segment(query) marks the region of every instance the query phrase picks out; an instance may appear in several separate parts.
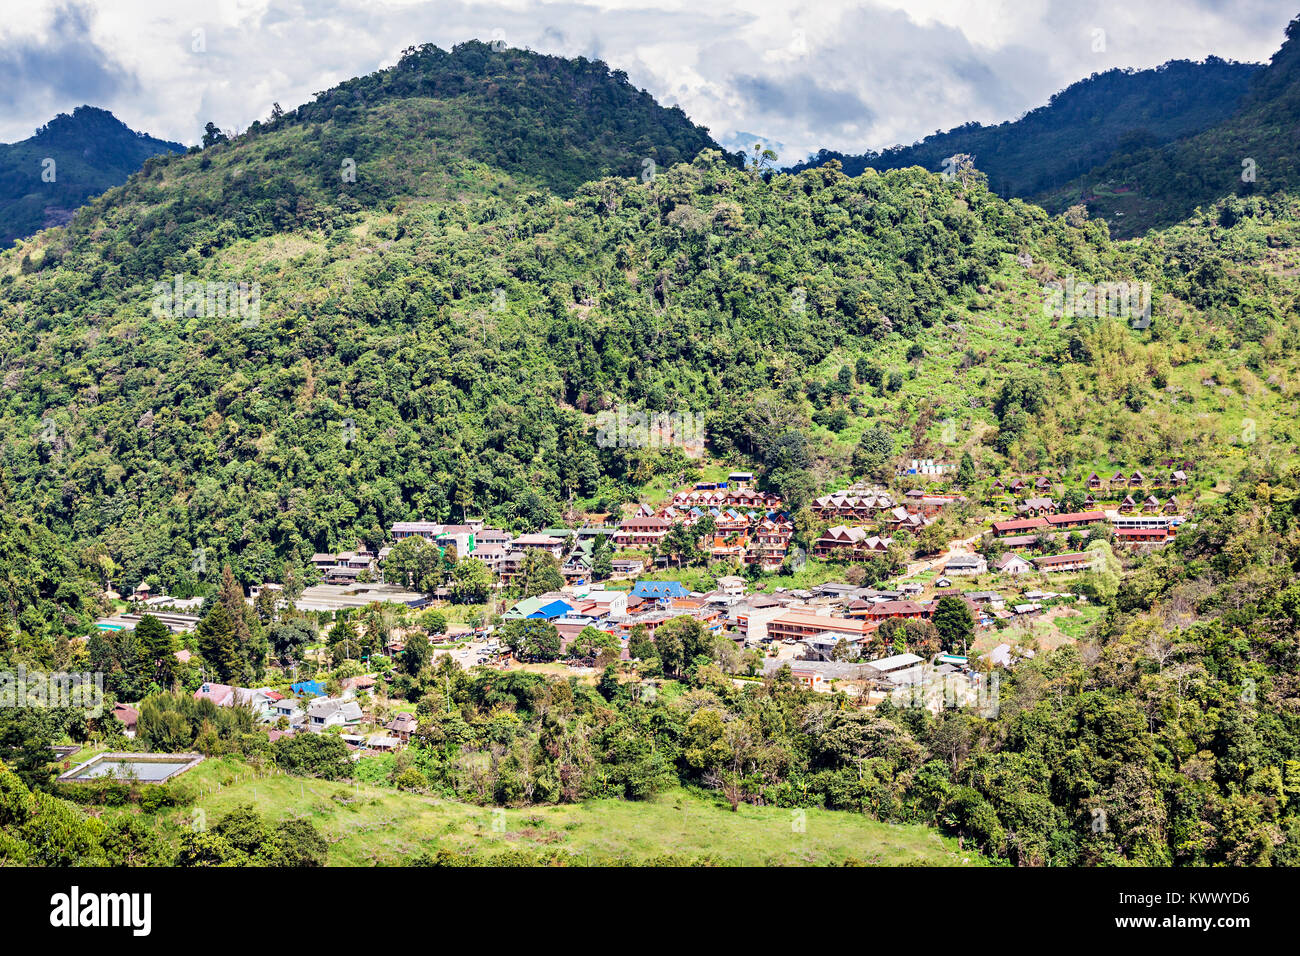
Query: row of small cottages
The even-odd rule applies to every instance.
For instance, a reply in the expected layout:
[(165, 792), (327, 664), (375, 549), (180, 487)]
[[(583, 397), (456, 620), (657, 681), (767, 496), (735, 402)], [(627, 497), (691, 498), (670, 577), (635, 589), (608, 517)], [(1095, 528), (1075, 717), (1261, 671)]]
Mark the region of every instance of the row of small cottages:
[[(1168, 474), (1149, 477), (1137, 470), (1128, 475), (1118, 471), (1107, 480), (1094, 472), (1090, 474), (1085, 483), (1089, 491), (1136, 489), (1152, 487), (1185, 487), (1188, 483), (1188, 477), (1183, 470), (1175, 470)], [(1046, 476), (1041, 475), (1028, 478), (996, 479), (991, 487), (992, 491), (1021, 495), (1032, 491), (1041, 494), (1051, 491), (1056, 482)]]
[(896, 519), (900, 513), (927, 518), (935, 518), (945, 507), (966, 499), (962, 495), (934, 494), (913, 488), (905, 494), (902, 502), (897, 506), (890, 496), (883, 492), (859, 494), (842, 491), (815, 499), (811, 506), (812, 513), (820, 520), (858, 523), (880, 517), (887, 512)]

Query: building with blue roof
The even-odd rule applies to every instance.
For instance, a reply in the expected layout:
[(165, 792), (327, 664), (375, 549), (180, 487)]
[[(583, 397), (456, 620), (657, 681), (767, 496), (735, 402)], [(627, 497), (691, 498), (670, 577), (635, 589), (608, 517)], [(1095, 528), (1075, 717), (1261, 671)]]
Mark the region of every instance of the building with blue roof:
[(526, 616), (530, 619), (539, 619), (549, 621), (563, 617), (574, 609), (564, 601), (556, 600), (539, 608)]
[(688, 597), (690, 592), (678, 581), (637, 581), (631, 595), (647, 600), (667, 601), (671, 599)]
[(326, 696), (326, 689), (323, 683), (313, 680), (303, 681), (291, 685), (291, 689), (295, 694), (306, 695), (321, 697)]

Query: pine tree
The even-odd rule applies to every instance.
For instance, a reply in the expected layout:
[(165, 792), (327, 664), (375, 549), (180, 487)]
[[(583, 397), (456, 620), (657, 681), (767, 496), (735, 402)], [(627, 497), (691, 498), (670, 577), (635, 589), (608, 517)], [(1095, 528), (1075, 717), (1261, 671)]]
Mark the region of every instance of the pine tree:
[(154, 615), (145, 614), (135, 628), (135, 632), (145, 664), (145, 680), (154, 680), (164, 688), (169, 688), (175, 679), (176, 664), (175, 653), (175, 641), (169, 628)]
[(965, 451), (962, 456), (956, 476), (956, 483), (962, 487), (969, 487), (976, 481), (976, 473), (973, 459), (969, 451)]
[(235, 635), (235, 630), (225, 606), (218, 601), (212, 608), (208, 615), (201, 621), (196, 629), (200, 653), (211, 670), (209, 677), (224, 683), (233, 683), (243, 678), (245, 666)]

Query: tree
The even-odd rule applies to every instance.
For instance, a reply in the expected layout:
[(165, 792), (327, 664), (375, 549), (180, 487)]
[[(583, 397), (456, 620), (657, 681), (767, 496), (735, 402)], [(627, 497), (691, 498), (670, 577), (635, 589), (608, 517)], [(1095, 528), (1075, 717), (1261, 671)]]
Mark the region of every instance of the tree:
[(674, 523), (660, 541), (658, 547), (659, 553), (670, 557), (678, 567), (694, 562), (699, 554), (698, 542), (701, 532), (686, 527), (684, 523), (679, 521)]
[(359, 659), (362, 655), (362, 644), (356, 627), (350, 619), (344, 619), (335, 624), (329, 635), (329, 643), (331, 656), (337, 663), (347, 659)]
[(453, 602), (464, 604), (480, 604), (486, 602), (492, 591), (492, 574), (487, 565), (481, 560), (471, 556), (458, 561), (451, 572), (451, 598)]
[(976, 480), (976, 473), (974, 461), (969, 451), (964, 451), (955, 477), (956, 484), (964, 488), (968, 488), (974, 484)]
[(277, 766), (289, 773), (314, 776), (332, 780), (351, 778), (354, 766), (347, 745), (337, 736), (330, 734), (303, 733), (280, 738), (272, 746)]
[(882, 426), (873, 426), (864, 430), (853, 453), (851, 462), (855, 472), (867, 478), (882, 479), (888, 476), (888, 464), (894, 454), (895, 442), (893, 434)]
[(421, 633), (408, 634), (401, 657), (401, 663), (404, 670), (412, 676), (417, 676), (432, 657), (432, 648), (427, 638)]
[(277, 615), (280, 591), (272, 588), (262, 587), (254, 603), (254, 612), (259, 622), (264, 626), (273, 623)]
[(282, 595), (287, 607), (293, 609), (304, 591), (302, 576), (299, 570), (291, 565), (285, 565)]
[(328, 857), (328, 844), (325, 838), (310, 821), (302, 819), (288, 819), (277, 824), (273, 838), (273, 865), (288, 867), (324, 867)]
[(209, 121), (205, 126), (202, 141), (202, 145), (204, 149), (217, 144), (227, 142), (228, 138), (226, 134), (218, 128), (214, 122)]
[(235, 631), (225, 606), (218, 601), (195, 629), (200, 653), (212, 672), (208, 677), (222, 683), (242, 683), (246, 666), (236, 642)]
[(628, 649), (631, 658), (644, 661), (657, 655), (657, 650), (646, 625), (641, 622), (632, 627), (629, 636)]
[(957, 597), (945, 596), (937, 602), (931, 622), (946, 645), (954, 649), (960, 644), (964, 654), (970, 640), (974, 638), (975, 622), (971, 610), (965, 601)]
[(510, 620), (501, 628), (501, 640), (517, 658), (546, 661), (558, 658), (561, 653), (561, 641), (557, 629), (549, 622), (538, 619)]
[(558, 559), (548, 551), (541, 548), (530, 548), (524, 556), (519, 581), (521, 593), (525, 599), (561, 589), (565, 585)]
[(694, 617), (680, 616), (666, 621), (655, 630), (653, 640), (658, 656), (666, 670), (680, 676), (700, 655), (711, 656), (711, 641), (701, 622)]
[(286, 663), (301, 660), (303, 648), (316, 637), (315, 630), (304, 620), (299, 619), (290, 621), (281, 621), (271, 628), (269, 638), (272, 651), (279, 660)]
[(760, 143), (756, 143), (749, 156), (749, 168), (755, 173), (761, 175), (769, 172), (778, 160), (778, 154), (769, 147), (765, 147)]
[(621, 649), (621, 643), (614, 635), (589, 625), (581, 631), (568, 648), (571, 656), (585, 658), (589, 657), (593, 658), (611, 653), (616, 656)]
[(251, 611), (246, 601), (243, 588), (235, 577), (229, 564), (224, 564), (222, 572), (222, 581), (219, 593), (219, 601), (227, 612), (231, 625), (234, 640), (240, 654), (248, 661), (250, 673), (260, 672), (265, 654), (264, 642), (255, 640), (249, 618)]
[(853, 655), (853, 650), (846, 638), (840, 638), (832, 648), (831, 655), (831, 660), (836, 661), (846, 661), (852, 659)]
[(383, 563), (385, 580), (410, 588), (422, 593), (431, 594), (444, 582), (444, 564), (440, 550), (420, 535), (411, 535), (399, 541), (389, 552)]
[(474, 485), (471, 465), (468, 456), (462, 453), (460, 457), (458, 466), (459, 476), (456, 483), (455, 499), (463, 520), (467, 519), (474, 500)]
[(592, 548), (592, 573), (594, 578), (601, 579), (607, 579), (613, 575), (612, 561), (614, 552), (614, 546), (610, 536), (605, 534), (596, 534)]
[(151, 667), (150, 678), (166, 689), (175, 682), (177, 662), (175, 655), (176, 641), (170, 630), (163, 622), (153, 615), (144, 614), (134, 630), (135, 636), (140, 646), (144, 658)]
[(419, 622), (427, 635), (432, 636), (445, 634), (447, 630), (447, 620), (445, 614), (435, 609), (430, 609), (425, 611), (420, 615)]

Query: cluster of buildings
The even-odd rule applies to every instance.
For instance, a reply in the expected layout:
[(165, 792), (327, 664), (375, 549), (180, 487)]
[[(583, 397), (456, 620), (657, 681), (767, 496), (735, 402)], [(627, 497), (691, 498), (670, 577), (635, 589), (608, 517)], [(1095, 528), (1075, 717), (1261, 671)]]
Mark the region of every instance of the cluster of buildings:
[(555, 626), (560, 635), (562, 654), (586, 627), (592, 627), (616, 637), (622, 644), (622, 659), (628, 659), (627, 643), (633, 629), (641, 625), (651, 637), (657, 628), (668, 620), (683, 616), (695, 618), (711, 633), (721, 633), (731, 625), (727, 609), (739, 600), (744, 590), (744, 580), (736, 575), (718, 578), (716, 590), (705, 594), (694, 594), (678, 581), (637, 581), (631, 591), (605, 590), (602, 585), (570, 587), (561, 592), (552, 592), (518, 602), (502, 616), (505, 621), (530, 619), (547, 621)]
[[(519, 602), (504, 615), (504, 620), (544, 620), (552, 623), (560, 634), (562, 654), (585, 627), (593, 627), (620, 639), (623, 660), (629, 657), (627, 646), (632, 630), (640, 625), (651, 638), (660, 625), (682, 616), (697, 619), (707, 632), (729, 635), (740, 646), (765, 647), (775, 642), (803, 644), (807, 660), (831, 661), (836, 646), (844, 641), (852, 658), (857, 658), (875, 631), (890, 619), (930, 619), (938, 601), (921, 599), (925, 587), (918, 582), (903, 582), (896, 591), (831, 583), (807, 589), (778, 589), (773, 593), (745, 593), (743, 578), (722, 577), (713, 591), (693, 594), (681, 582), (638, 580), (630, 592), (585, 588), (566, 589)], [(955, 595), (970, 605), (974, 619), (988, 626), (998, 617), (980, 603), (1002, 602), (995, 592), (969, 592)]]
[(904, 531), (915, 533), (932, 523), (944, 508), (965, 499), (961, 495), (937, 494), (917, 489), (907, 491), (900, 502), (896, 502), (886, 490), (863, 485), (856, 485), (816, 499), (811, 506), (812, 513), (821, 521), (836, 522), (813, 544), (812, 553), (816, 557), (828, 560), (845, 561), (866, 560), (886, 554), (894, 539), (892, 535)]
[[(529, 551), (544, 550), (561, 562), (561, 571), (569, 584), (584, 585), (591, 582), (594, 546), (598, 539), (605, 536), (616, 549), (648, 552), (645, 557), (614, 559), (614, 579), (633, 577), (643, 571), (653, 555), (664, 565), (669, 558), (656, 555), (661, 543), (676, 523), (691, 528), (707, 516), (712, 519), (712, 533), (702, 534), (698, 545), (713, 559), (776, 570), (784, 563), (794, 528), (777, 495), (754, 490), (752, 472), (732, 472), (726, 481), (698, 483), (690, 489), (677, 492), (668, 505), (658, 509), (642, 504), (633, 515), (615, 524), (601, 523), (575, 529), (549, 528), (517, 535), (502, 529), (486, 527), (484, 520), (471, 518), (457, 525), (420, 521), (395, 522), (390, 529), (391, 544), (373, 552), (360, 543), (354, 551), (313, 554), (312, 561), (326, 585), (346, 585), (383, 579), (383, 564), (396, 543), (417, 535), (443, 551), (452, 546), (458, 558), (469, 556), (480, 559), (505, 587), (521, 572)], [(603, 522), (610, 516), (595, 516)]]
[[(1085, 481), (1086, 489), (1093, 494), (1100, 493), (1112, 499), (1124, 494), (1147, 489), (1178, 488), (1188, 485), (1188, 476), (1184, 470), (1175, 470), (1150, 476), (1136, 470), (1126, 475), (1123, 471), (1116, 471), (1108, 480), (1093, 471)], [(1050, 494), (1062, 481), (1045, 474), (996, 479), (991, 486), (991, 494), (1025, 497)]]
[[(613, 534), (613, 543), (620, 549), (656, 552), (674, 525), (679, 524), (691, 530), (707, 517), (711, 519), (712, 530), (700, 535), (698, 545), (714, 561), (723, 561), (742, 566), (756, 565), (768, 571), (779, 569), (787, 557), (794, 531), (793, 522), (783, 510), (781, 498), (773, 494), (754, 490), (752, 472), (732, 472), (725, 482), (698, 482), (693, 488), (675, 493), (669, 504), (659, 510), (643, 503), (632, 516), (622, 521)], [(667, 563), (667, 556), (662, 556), (661, 563)]]
[[(400, 713), (385, 722), (367, 714), (357, 697), (358, 692), (373, 688), (376, 679), (366, 675), (343, 680), (343, 691), (340, 697), (326, 696), (324, 687), (315, 681), (300, 682), (291, 688), (298, 696), (285, 695), (271, 688), (243, 688), (206, 681), (193, 695), (196, 700), (207, 699), (219, 707), (250, 707), (259, 723), (265, 725), (271, 741), (300, 732), (321, 733), (338, 728), (345, 743), (354, 751), (394, 751), (405, 745), (418, 726), (418, 719), (409, 713)], [(366, 726), (372, 728), (369, 734), (358, 733)]]

